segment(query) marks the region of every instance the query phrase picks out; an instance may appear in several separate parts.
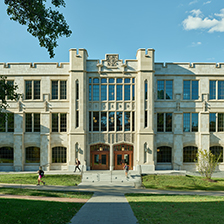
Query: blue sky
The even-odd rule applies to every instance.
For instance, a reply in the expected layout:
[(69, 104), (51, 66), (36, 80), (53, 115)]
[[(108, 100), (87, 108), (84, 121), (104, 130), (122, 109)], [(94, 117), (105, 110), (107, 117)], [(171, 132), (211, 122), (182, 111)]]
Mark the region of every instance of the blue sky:
[(104, 59), (106, 53), (118, 53), (120, 59), (135, 59), (138, 48), (155, 48), (155, 62), (224, 62), (224, 0), (153, 0), (115, 0), (111, 1), (95, 0), (66, 0), (66, 8), (61, 9), (73, 33), (71, 37), (67, 38), (63, 37), (58, 40), (59, 45), (55, 50), (56, 56), (52, 59), (50, 59), (46, 49), (40, 47), (37, 39), (33, 37), (26, 31), (27, 27), (21, 25), (16, 22), (10, 20), (6, 13), (6, 7), (3, 0), (0, 3), (0, 62), (69, 62), (69, 48), (86, 48), (89, 55), (89, 59)]

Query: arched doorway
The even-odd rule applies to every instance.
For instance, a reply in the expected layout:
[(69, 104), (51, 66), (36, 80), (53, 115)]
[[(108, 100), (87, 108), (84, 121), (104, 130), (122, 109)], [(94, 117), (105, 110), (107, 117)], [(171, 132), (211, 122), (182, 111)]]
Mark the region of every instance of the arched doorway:
[(91, 145), (90, 148), (90, 154), (91, 158), (90, 169), (93, 170), (108, 170), (109, 168), (109, 156), (110, 146), (103, 144), (98, 144), (94, 145)]
[(114, 169), (117, 170), (122, 170), (124, 166), (125, 162), (128, 165), (130, 170), (134, 169), (133, 168), (133, 146), (128, 144), (120, 144), (118, 145), (114, 145), (113, 150), (114, 148)]

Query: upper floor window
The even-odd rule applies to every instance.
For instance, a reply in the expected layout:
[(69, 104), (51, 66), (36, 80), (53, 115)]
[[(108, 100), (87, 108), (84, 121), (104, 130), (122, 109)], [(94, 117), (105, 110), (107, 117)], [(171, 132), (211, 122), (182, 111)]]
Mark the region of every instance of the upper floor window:
[(158, 80), (157, 83), (157, 99), (173, 99), (173, 81), (171, 80)]
[(184, 81), (183, 82), (183, 99), (186, 100), (197, 100), (199, 97), (198, 80), (186, 80)]
[(67, 132), (67, 114), (65, 113), (52, 113), (52, 132)]
[(0, 113), (0, 132), (14, 132), (14, 113)]
[(209, 99), (214, 100), (218, 100), (216, 99), (220, 100), (224, 99), (224, 81), (218, 81), (210, 80), (209, 85)]
[(28, 132), (40, 132), (40, 113), (26, 113), (25, 116), (25, 131)]
[(212, 132), (224, 132), (224, 113), (210, 113), (209, 116), (209, 131)]
[(57, 80), (53, 81), (52, 79), (51, 85), (52, 95), (52, 99), (67, 99), (67, 81), (65, 80)]
[(160, 132), (172, 132), (172, 113), (157, 113), (157, 131)]
[(183, 131), (186, 132), (198, 132), (198, 113), (184, 113), (183, 116)]
[(38, 80), (28, 80), (26, 81), (25, 82), (25, 99), (27, 100), (31, 99), (33, 100), (40, 99), (40, 81)]

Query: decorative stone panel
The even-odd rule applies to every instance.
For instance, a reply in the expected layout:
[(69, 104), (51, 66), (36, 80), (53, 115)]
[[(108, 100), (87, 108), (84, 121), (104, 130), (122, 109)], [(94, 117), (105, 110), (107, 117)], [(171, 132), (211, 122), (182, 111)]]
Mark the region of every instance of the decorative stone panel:
[(117, 110), (123, 110), (123, 103), (117, 103)]
[(104, 143), (108, 143), (108, 134), (103, 134), (103, 141)]
[(116, 67), (117, 65), (118, 60), (119, 60), (118, 56), (120, 55), (117, 54), (107, 54), (106, 56), (107, 66), (110, 67)]
[(115, 107), (115, 103), (109, 103), (109, 110), (115, 110), (116, 108)]
[(106, 103), (101, 103), (101, 110), (107, 110), (108, 106), (108, 104)]
[(125, 103), (125, 110), (131, 110), (131, 104), (129, 103)]
[(99, 103), (93, 103), (93, 107), (92, 110), (95, 111), (99, 111)]
[(124, 135), (122, 134), (116, 134), (116, 142), (120, 142), (124, 140), (123, 139)]
[(92, 110), (92, 103), (89, 103), (89, 110)]
[(124, 135), (124, 141), (127, 142), (131, 142), (131, 134), (129, 133), (125, 134)]

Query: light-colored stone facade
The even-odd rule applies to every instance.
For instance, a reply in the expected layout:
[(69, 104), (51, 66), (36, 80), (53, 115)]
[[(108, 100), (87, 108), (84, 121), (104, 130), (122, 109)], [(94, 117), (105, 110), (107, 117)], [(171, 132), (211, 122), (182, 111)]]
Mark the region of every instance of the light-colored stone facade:
[[(143, 173), (157, 169), (173, 169), (196, 170), (195, 162), (188, 163), (183, 161), (183, 147), (192, 146), (207, 150), (212, 146), (224, 146), (224, 132), (209, 132), (209, 113), (223, 113), (223, 106), (224, 100), (209, 100), (209, 80), (224, 80), (224, 64), (206, 63), (154, 63), (154, 49), (138, 49), (135, 60), (121, 60), (117, 54), (109, 54), (102, 60), (89, 60), (86, 49), (70, 49), (70, 63), (0, 63), (0, 75), (5, 75), (9, 80), (13, 80), (19, 87), (18, 92), (24, 95), (18, 102), (9, 102), (9, 111), (14, 113), (14, 133), (0, 132), (0, 147), (12, 147), (14, 151), (14, 163), (0, 163), (0, 170), (13, 170), (17, 171), (30, 170), (37, 170), (39, 165), (44, 166), (46, 170), (74, 170), (74, 166), (76, 157), (80, 160), (84, 170), (91, 169), (91, 157), (90, 146), (96, 144), (105, 144), (110, 147), (109, 158), (109, 169), (114, 170), (115, 164), (113, 146), (117, 144), (127, 144), (133, 146), (133, 170), (141, 168)], [(111, 100), (97, 101), (89, 100), (89, 78), (105, 78), (109, 80), (109, 78), (135, 79), (134, 87), (130, 92), (135, 91), (135, 97), (128, 100)], [(108, 131), (90, 131), (89, 126), (94, 124), (89, 115), (95, 111), (102, 112), (128, 112), (132, 114), (128, 121), (134, 128), (127, 131)], [(183, 80), (198, 80), (199, 85), (198, 89), (199, 96), (197, 100), (183, 100)], [(57, 100), (52, 99), (51, 80), (67, 80), (67, 99)], [(26, 80), (40, 80), (40, 100), (25, 100), (25, 84)], [(67, 132), (52, 132), (51, 119), (51, 113), (67, 113)], [(172, 99), (164, 99), (158, 100), (157, 93), (157, 80), (173, 80)], [(25, 113), (40, 113), (40, 132), (25, 132)], [(157, 132), (157, 113), (172, 113), (172, 132)], [(183, 113), (198, 113), (198, 132), (183, 132)], [(40, 148), (40, 164), (27, 163), (25, 157), (25, 149), (32, 146)], [(52, 147), (61, 146), (67, 148), (66, 163), (52, 163)], [(157, 148), (164, 146), (171, 147), (171, 162), (157, 162)], [(145, 85), (147, 81), (147, 97), (145, 97)], [(224, 171), (224, 164), (220, 164), (219, 169)], [(145, 122), (145, 114), (147, 114), (147, 122)], [(77, 98), (77, 87), (79, 96)], [(79, 115), (77, 119), (77, 110)]]

